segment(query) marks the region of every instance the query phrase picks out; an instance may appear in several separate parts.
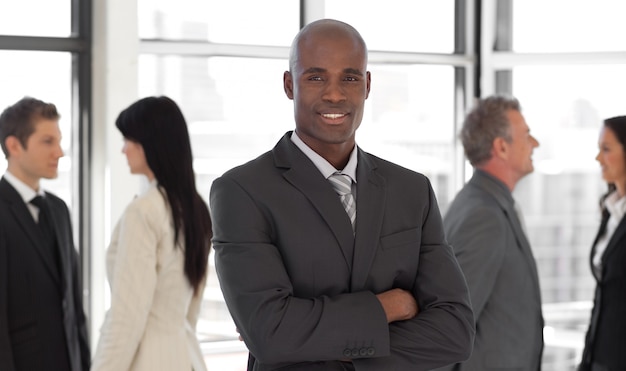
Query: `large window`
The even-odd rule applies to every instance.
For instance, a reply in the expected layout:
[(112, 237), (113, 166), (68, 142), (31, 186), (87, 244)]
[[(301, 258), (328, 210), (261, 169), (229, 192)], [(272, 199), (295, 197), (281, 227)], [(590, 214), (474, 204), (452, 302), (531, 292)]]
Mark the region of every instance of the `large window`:
[[(624, 113), (626, 93), (611, 87), (626, 83), (626, 65), (586, 65), (576, 66), (552, 65), (520, 66), (512, 69), (512, 90), (522, 103), (527, 121), (541, 144), (535, 153), (536, 172), (520, 183), (515, 193), (523, 209), (527, 224), (529, 237), (538, 263), (543, 302), (555, 311), (546, 310), (546, 319), (550, 329), (546, 334), (548, 344), (560, 345), (566, 340), (578, 339), (571, 347), (561, 346), (552, 353), (546, 352), (546, 360), (569, 368), (579, 358), (588, 321), (595, 282), (590, 274), (589, 255), (592, 243), (600, 223), (599, 198), (607, 189), (601, 177), (599, 166), (595, 160), (598, 149), (597, 142), (602, 119)], [(576, 81), (575, 87), (570, 84), (572, 80)]]
[[(626, 91), (620, 88), (626, 81), (626, 44), (621, 36), (619, 14), (626, 12), (626, 4), (621, 1), (549, 1), (508, 0), (482, 2), (487, 9), (498, 15), (493, 41), (495, 48), (484, 56), (491, 68), (484, 72), (487, 80), (493, 79), (494, 84), (483, 89), (512, 94), (520, 100), (524, 114), (533, 134), (541, 144), (534, 154), (535, 172), (521, 181), (515, 191), (515, 196), (522, 208), (539, 272), (546, 323), (545, 335), (544, 370), (573, 370), (580, 359), (591, 308), (591, 301), (595, 284), (589, 268), (589, 254), (600, 220), (598, 201), (606, 189), (595, 158), (598, 151), (597, 142), (603, 119), (613, 116), (626, 114)], [(562, 11), (567, 8), (567, 17)]]

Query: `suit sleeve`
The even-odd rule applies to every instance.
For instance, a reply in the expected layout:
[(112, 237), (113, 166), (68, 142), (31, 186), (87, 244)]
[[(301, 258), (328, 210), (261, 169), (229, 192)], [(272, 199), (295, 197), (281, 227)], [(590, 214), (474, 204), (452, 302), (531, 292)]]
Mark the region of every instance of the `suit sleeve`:
[(5, 231), (0, 226), (0, 370), (13, 371), (15, 370), (12, 348), (9, 333), (7, 306), (8, 278), (8, 269), (7, 265), (8, 258), (6, 257), (8, 246), (4, 235)]
[[(222, 177), (213, 182), (210, 199), (214, 235), (213, 240), (217, 273), (227, 306), (249, 350), (260, 363), (291, 363), (365, 357), (369, 358), (389, 356), (389, 331), (384, 312), (377, 298), (370, 292), (360, 292), (308, 298), (296, 297), (278, 247), (272, 237), (273, 225), (241, 186), (229, 178)], [(375, 353), (354, 355), (343, 353), (351, 346), (370, 347)], [(350, 340), (346, 341), (346, 333)]]
[(143, 208), (138, 203), (131, 203), (120, 220), (113, 235), (117, 234), (117, 252), (111, 286), (111, 306), (107, 314), (102, 328), (97, 351), (92, 366), (92, 371), (102, 371), (107, 370), (116, 371), (129, 369), (142, 337), (147, 321), (157, 282), (157, 253), (156, 249), (161, 232), (157, 228), (158, 223), (151, 222), (151, 218), (157, 217)]
[(407, 321), (394, 322), (389, 325), (391, 346), (392, 366), (381, 361), (381, 364), (370, 363), (358, 369), (375, 371), (382, 369), (405, 370), (429, 370), (468, 359), (472, 350), (475, 332), (474, 321), (468, 290), (463, 274), (455, 257), (445, 238), (440, 214), (433, 190), (429, 185), (429, 205), (424, 211), (418, 271), (412, 291), (418, 303), (419, 311), (417, 316)]
[(449, 235), (455, 254), (465, 276), (469, 287), (474, 315), (477, 321), (480, 317), (488, 299), (491, 295), (504, 260), (506, 242), (504, 232), (506, 228), (506, 221), (500, 209), (482, 207), (472, 210), (471, 216), (460, 219), (449, 231)]

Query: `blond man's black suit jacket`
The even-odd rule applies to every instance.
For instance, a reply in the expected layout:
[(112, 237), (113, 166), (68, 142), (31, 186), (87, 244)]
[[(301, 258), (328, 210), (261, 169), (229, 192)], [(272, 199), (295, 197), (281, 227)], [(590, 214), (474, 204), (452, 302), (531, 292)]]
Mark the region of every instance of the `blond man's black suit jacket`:
[(585, 347), (579, 371), (603, 371), (626, 370), (626, 218), (622, 218), (610, 239), (601, 259), (602, 273), (598, 274), (593, 267), (593, 258), (598, 240), (606, 231), (606, 227), (609, 217), (606, 210), (603, 214), (602, 222), (592, 248), (590, 259), (593, 275), (597, 282), (595, 291), (594, 304), (586, 337)]
[[(467, 358), (471, 350), (474, 328), (467, 286), (452, 251), (445, 241), (438, 206), (427, 178), (359, 150), (357, 172), (356, 235), (335, 191), (310, 159), (291, 140), (289, 131), (272, 150), (244, 165), (227, 172), (212, 184), (210, 202), (213, 221), (217, 272), (227, 305), (251, 353), (249, 370), (342, 370), (341, 360), (351, 360), (355, 370), (426, 370)], [(385, 314), (375, 295), (393, 288), (400, 288), (411, 291), (419, 304), (420, 312), (414, 319), (387, 324)]]
[(89, 369), (90, 355), (87, 339), (86, 322), (82, 304), (82, 294), (78, 270), (78, 257), (73, 244), (69, 212), (64, 202), (54, 195), (46, 193), (46, 199), (48, 203), (59, 252), (60, 268), (54, 260), (54, 256), (45, 251), (50, 241), (46, 241), (20, 195), (3, 177), (0, 181), (0, 371), (39, 371), (43, 370), (68, 371), (84, 371)]

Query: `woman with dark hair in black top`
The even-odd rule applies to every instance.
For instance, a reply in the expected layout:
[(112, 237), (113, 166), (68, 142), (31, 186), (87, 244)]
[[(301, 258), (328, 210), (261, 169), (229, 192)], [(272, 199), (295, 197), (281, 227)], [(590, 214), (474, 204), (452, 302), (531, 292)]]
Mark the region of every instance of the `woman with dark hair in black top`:
[(599, 145), (599, 152), (596, 159), (601, 165), (603, 179), (608, 183), (608, 191), (601, 199), (602, 221), (593, 245), (590, 258), (592, 273), (597, 282), (595, 293), (594, 304), (584, 350), (580, 371), (617, 371), (626, 370), (626, 220), (624, 216), (626, 212), (626, 153), (626, 115), (605, 120), (600, 134)]

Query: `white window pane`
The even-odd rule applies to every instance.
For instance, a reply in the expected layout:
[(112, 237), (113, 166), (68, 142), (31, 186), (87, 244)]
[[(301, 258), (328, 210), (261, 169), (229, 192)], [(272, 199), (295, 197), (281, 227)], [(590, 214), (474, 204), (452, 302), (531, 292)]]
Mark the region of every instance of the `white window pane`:
[(617, 0), (513, 0), (513, 47), (516, 52), (579, 52), (602, 51), (621, 51), (626, 50), (626, 39), (623, 25), (626, 12), (626, 1)]
[(454, 68), (449, 66), (409, 65), (385, 65), (371, 64), (369, 68), (372, 75), (371, 92), (366, 104), (363, 122), (357, 134), (357, 141), (363, 149), (380, 157), (424, 174), (428, 176), (433, 185), (442, 213), (447, 208), (453, 189), (454, 153), (453, 149), (454, 135)]
[(16, 1), (8, 0), (0, 1), (0, 35), (40, 36), (55, 37), (68, 37), (71, 33), (71, 0), (20, 0)]
[[(72, 134), (71, 83), (71, 54), (58, 52), (38, 52), (0, 51), (0, 60), (3, 68), (0, 69), (0, 111), (13, 104), (25, 96), (30, 96), (43, 101), (55, 104), (61, 116), (59, 123), (63, 138), (61, 143), (65, 156), (60, 159), (59, 164), (58, 178), (51, 180), (42, 180), (42, 187), (54, 193), (63, 199), (71, 209), (72, 203), (71, 190), (71, 151), (70, 147)], [(0, 172), (4, 172), (6, 168), (6, 161), (3, 154), (0, 159)]]
[(270, 149), (286, 131), (293, 129), (293, 107), (283, 91), (282, 76), (288, 65), (286, 60), (223, 57), (203, 58), (170, 56), (164, 57), (145, 55), (140, 57), (140, 96), (164, 94), (178, 102), (189, 124), (195, 160), (194, 165), (199, 176), (200, 185), (204, 185), (208, 200), (208, 187), (214, 178), (233, 166), (240, 164)]
[(453, 0), (387, 0), (383, 1), (373, 0), (325, 0), (324, 13), (325, 17), (337, 19), (349, 23), (359, 31), (365, 40), (370, 50), (420, 52), (443, 53), (452, 53), (454, 49), (454, 26), (455, 8)]
[(176, 1), (160, 0), (138, 0), (139, 12), (139, 36), (145, 39), (154, 38), (188, 40), (205, 40), (220, 43), (287, 46), (291, 44), (293, 36), (297, 33), (299, 25), (299, 1), (289, 0), (227, 0), (180, 0)]

